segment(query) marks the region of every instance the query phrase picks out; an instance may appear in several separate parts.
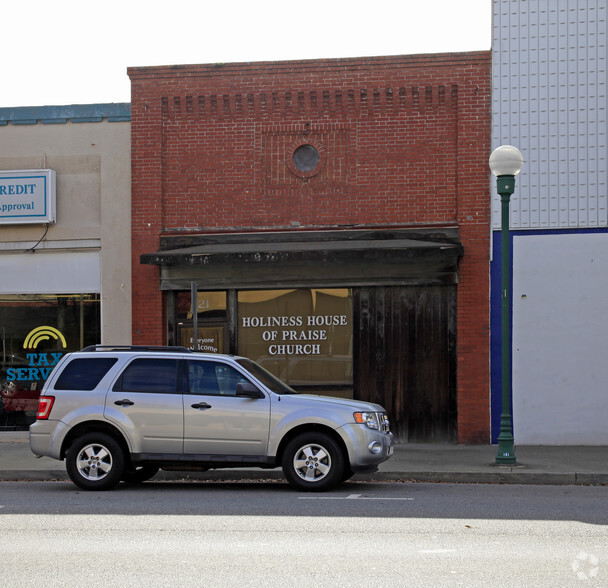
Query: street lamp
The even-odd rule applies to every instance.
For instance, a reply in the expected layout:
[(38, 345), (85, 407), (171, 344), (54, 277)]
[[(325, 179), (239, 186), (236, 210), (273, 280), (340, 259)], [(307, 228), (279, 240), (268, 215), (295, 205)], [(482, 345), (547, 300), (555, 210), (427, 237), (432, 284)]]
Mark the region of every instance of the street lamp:
[(496, 464), (515, 464), (514, 441), (511, 422), (511, 343), (509, 318), (510, 314), (510, 265), (509, 210), (510, 198), (514, 191), (515, 177), (519, 172), (524, 162), (521, 152), (515, 147), (508, 145), (504, 145), (495, 149), (490, 156), (489, 165), (492, 172), (497, 178), (497, 191), (501, 198), (501, 334), (502, 382), (502, 407), (500, 419), (500, 432), (498, 438), (498, 452), (496, 458)]

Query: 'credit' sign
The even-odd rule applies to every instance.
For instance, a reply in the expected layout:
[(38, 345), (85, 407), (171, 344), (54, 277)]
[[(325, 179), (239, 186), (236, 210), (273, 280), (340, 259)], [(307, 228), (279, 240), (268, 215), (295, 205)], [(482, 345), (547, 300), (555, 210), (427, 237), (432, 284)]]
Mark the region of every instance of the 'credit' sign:
[(0, 224), (46, 223), (55, 221), (56, 176), (53, 170), (44, 169), (37, 170), (0, 171)]

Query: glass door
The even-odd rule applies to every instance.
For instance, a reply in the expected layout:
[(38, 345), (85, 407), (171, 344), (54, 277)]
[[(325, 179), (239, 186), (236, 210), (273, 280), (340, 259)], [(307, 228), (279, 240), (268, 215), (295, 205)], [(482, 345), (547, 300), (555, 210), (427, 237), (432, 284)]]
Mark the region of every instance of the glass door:
[[(190, 291), (179, 291), (169, 298), (169, 316), (174, 318), (175, 331), (171, 327), (168, 340), (172, 344), (179, 345), (198, 352), (215, 353), (229, 353), (229, 335), (227, 309), (227, 293), (223, 291), (198, 291), (194, 283)], [(170, 336), (173, 331), (174, 337)], [(196, 311), (192, 312), (195, 306)]]

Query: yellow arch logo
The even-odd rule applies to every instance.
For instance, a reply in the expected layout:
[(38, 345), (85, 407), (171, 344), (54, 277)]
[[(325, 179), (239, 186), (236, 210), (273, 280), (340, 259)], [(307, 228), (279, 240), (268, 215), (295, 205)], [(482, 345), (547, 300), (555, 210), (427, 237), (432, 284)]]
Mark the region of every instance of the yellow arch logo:
[(51, 337), (56, 340), (60, 340), (65, 349), (67, 346), (66, 340), (60, 331), (53, 327), (47, 326), (43, 326), (33, 329), (27, 336), (23, 344), (24, 349), (35, 349), (41, 341), (50, 339)]

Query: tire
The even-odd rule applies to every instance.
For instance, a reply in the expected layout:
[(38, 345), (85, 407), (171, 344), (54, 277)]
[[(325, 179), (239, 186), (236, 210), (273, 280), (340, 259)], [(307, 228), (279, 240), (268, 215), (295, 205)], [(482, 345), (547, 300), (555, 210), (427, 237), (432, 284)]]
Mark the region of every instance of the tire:
[(159, 467), (147, 465), (143, 465), (141, 466), (131, 466), (125, 469), (121, 478), (123, 482), (132, 485), (140, 484), (152, 478), (159, 471)]
[(327, 434), (311, 432), (299, 435), (289, 442), (283, 454), (282, 467), (284, 475), (291, 486), (299, 490), (310, 491), (326, 491), (334, 488), (342, 481), (345, 470), (345, 460), (341, 449), (336, 441)]
[(89, 433), (76, 439), (70, 448), (66, 456), (66, 470), (73, 483), (84, 490), (107, 490), (113, 488), (120, 482), (125, 466), (125, 456), (120, 444), (110, 435), (103, 433)]
[(354, 472), (349, 468), (351, 467), (345, 467), (344, 470), (341, 480), (341, 482), (345, 482), (349, 480), (354, 474)]

